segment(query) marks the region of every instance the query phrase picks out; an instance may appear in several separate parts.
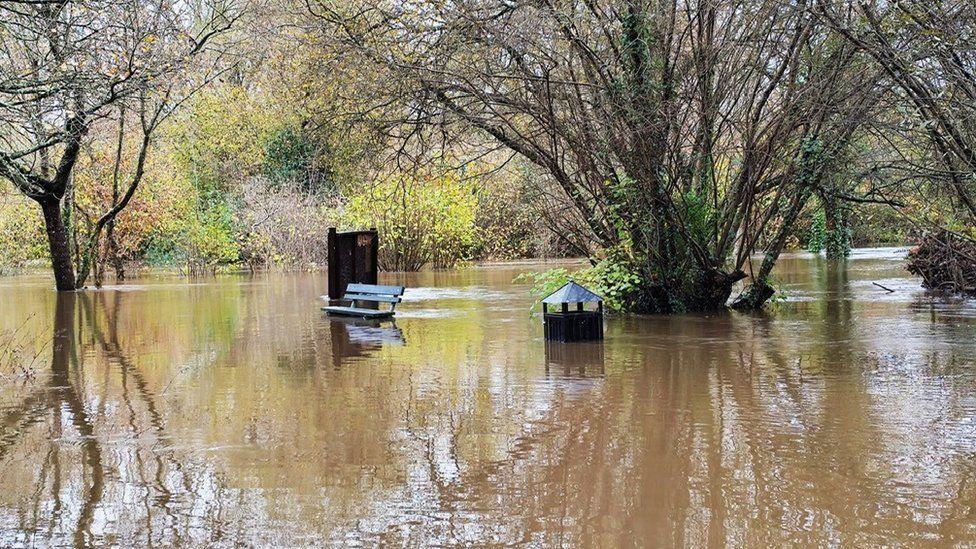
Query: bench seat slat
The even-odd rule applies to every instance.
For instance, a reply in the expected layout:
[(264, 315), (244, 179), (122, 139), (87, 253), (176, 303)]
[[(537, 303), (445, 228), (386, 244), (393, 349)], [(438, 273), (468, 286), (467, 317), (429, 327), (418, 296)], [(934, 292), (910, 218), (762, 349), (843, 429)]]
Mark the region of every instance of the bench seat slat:
[(332, 314), (370, 318), (378, 318), (393, 316), (393, 311), (382, 311), (371, 309), (365, 309), (353, 307), (331, 306), (326, 307), (322, 307), (322, 310)]
[(351, 283), (347, 285), (346, 293), (371, 294), (379, 294), (384, 295), (399, 296), (404, 293), (405, 287), (403, 286), (389, 286), (379, 285), (357, 284)]
[(353, 300), (378, 302), (393, 303), (398, 303), (402, 301), (402, 298), (385, 295), (353, 293), (348, 293), (343, 296), (343, 301), (349, 301)]

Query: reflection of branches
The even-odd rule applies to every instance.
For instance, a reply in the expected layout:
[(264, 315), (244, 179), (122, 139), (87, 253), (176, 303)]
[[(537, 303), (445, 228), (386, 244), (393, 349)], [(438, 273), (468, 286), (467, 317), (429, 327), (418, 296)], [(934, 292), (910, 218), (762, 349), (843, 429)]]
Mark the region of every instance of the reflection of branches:
[[(101, 452), (92, 424), (88, 417), (82, 401), (69, 377), (69, 359), (75, 352), (75, 328), (74, 321), (77, 295), (67, 293), (58, 293), (55, 313), (51, 384), (56, 405), (54, 410), (57, 415), (61, 413), (61, 403), (66, 405), (71, 414), (71, 421), (81, 438), (81, 445), (84, 464), (88, 466), (91, 474), (91, 484), (87, 488), (83, 504), (75, 531), (74, 540), (76, 546), (88, 545), (87, 538), (90, 534), (95, 509), (101, 500), (104, 489), (104, 471)], [(76, 362), (76, 368), (80, 369), (80, 364)]]
[[(119, 311), (108, 315), (108, 334), (100, 324), (89, 295), (61, 293), (57, 295), (52, 343), (52, 357), (49, 383), (30, 392), (19, 405), (8, 409), (0, 419), (0, 460), (4, 459), (28, 431), (30, 426), (41, 421), (48, 411), (53, 412), (52, 431), (47, 437), (51, 445), (38, 469), (37, 487), (34, 491), (32, 518), (22, 517), (22, 524), (31, 521), (36, 525), (42, 507), (42, 494), (49, 485), (53, 499), (53, 518), (61, 515), (62, 469), (59, 457), (62, 425), (71, 425), (78, 437), (81, 454), (81, 473), (85, 484), (73, 533), (73, 544), (79, 546), (91, 545), (96, 510), (100, 505), (106, 490), (106, 481), (104, 460), (93, 420), (79, 391), (83, 384), (85, 351), (78, 349), (77, 337), (80, 332), (91, 333), (110, 363), (119, 364), (124, 406), (129, 412), (129, 424), (136, 442), (147, 429), (140, 428), (134, 404), (130, 396), (130, 387), (134, 387), (148, 413), (151, 430), (156, 434), (156, 444), (166, 441), (165, 425), (146, 378), (125, 356), (119, 343), (117, 325)], [(166, 452), (154, 454), (155, 465), (154, 488), (146, 491), (146, 516), (149, 539), (152, 544), (152, 509), (161, 506), (171, 524), (177, 524), (169, 505), (174, 496), (166, 484)], [(137, 443), (135, 450), (136, 468), (144, 486), (150, 486), (144, 465), (143, 450)], [(173, 544), (181, 545), (181, 532), (174, 530)], [(172, 470), (182, 472), (182, 466), (171, 457)], [(183, 474), (184, 488), (191, 491), (190, 480)], [(57, 522), (51, 521), (49, 535), (53, 537)], [(88, 318), (91, 325), (75, 325)], [(77, 300), (82, 300), (82, 309), (77, 306)]]
[[(24, 531), (31, 531), (35, 529), (39, 518), (42, 499), (45, 483), (43, 482), (38, 482), (32, 498), (31, 520), (29, 524), (22, 520), (20, 528)], [(46, 479), (50, 468), (55, 461), (55, 455), (57, 451), (56, 445), (51, 444), (49, 447), (41, 466), (40, 479)]]
[(0, 433), (0, 461), (2, 461), (26, 431), (29, 426), (38, 422), (50, 408), (51, 391), (49, 387), (44, 387), (33, 391), (16, 407), (5, 413), (0, 424), (4, 428)]
[[(165, 424), (147, 380), (139, 368), (135, 367), (123, 351), (119, 341), (118, 328), (119, 309), (121, 304), (122, 294), (117, 294), (111, 313), (105, 302), (104, 293), (99, 293), (97, 302), (105, 313), (108, 335), (106, 336), (90, 301), (85, 301), (87, 315), (91, 320), (91, 329), (94, 337), (102, 349), (106, 358), (119, 366), (120, 372), (123, 402), (129, 412), (129, 424), (134, 441), (138, 442), (139, 437), (148, 430), (152, 430), (156, 435), (156, 444), (165, 444), (169, 437), (166, 432)], [(148, 542), (152, 544), (152, 507), (159, 506), (172, 523), (175, 519), (169, 505), (173, 498), (173, 493), (166, 485), (163, 478), (165, 467), (163, 461), (164, 452), (152, 452), (155, 464), (154, 487), (160, 496), (153, 498), (146, 498), (145, 505)], [(149, 416), (150, 428), (140, 429), (137, 424), (135, 408), (130, 397), (128, 380), (131, 375), (136, 391)], [(149, 485), (146, 478), (142, 449), (138, 444), (134, 447), (138, 473), (144, 485)], [(173, 469), (182, 472), (182, 466), (166, 451)], [(191, 490), (186, 474), (182, 475), (185, 489)], [(173, 543), (180, 545), (180, 535), (177, 532)], [(154, 501), (154, 505), (150, 505), (149, 500)]]
[(9, 331), (0, 331), (0, 375), (4, 372), (18, 372), (23, 378), (30, 379), (34, 377), (34, 366), (43, 351), (43, 347), (34, 347), (32, 351), (30, 349), (37, 336), (28, 332), (25, 328), (33, 318), (31, 314), (17, 327)]
[[(496, 507), (492, 504), (479, 504), (471, 499), (483, 497), (497, 504), (497, 496), (505, 495), (504, 488), (511, 489), (510, 495), (524, 496), (526, 500), (503, 506), (504, 520), (511, 523), (503, 543), (520, 544), (532, 543), (534, 533), (540, 532), (542, 517), (570, 516), (568, 505), (574, 498), (583, 499), (584, 517), (576, 517), (582, 524), (601, 513), (591, 513), (594, 506), (604, 512), (612, 506), (611, 483), (603, 484), (604, 490), (571, 491), (568, 481), (570, 473), (578, 468), (588, 472), (592, 466), (614, 462), (606, 453), (613, 452), (612, 433), (603, 419), (607, 413), (601, 392), (593, 392), (593, 399), (567, 406), (563, 399), (556, 400), (549, 416), (528, 422), (522, 431), (511, 439), (504, 458), (464, 462), (461, 452), (468, 429), (467, 424), (474, 417), (474, 411), (466, 408), (418, 413), (413, 408), (425, 400), (415, 392), (413, 376), (408, 374), (409, 395), (405, 400), (402, 419), (403, 431), (416, 448), (415, 463), (423, 470), (424, 496), (429, 502), (423, 516), (434, 523), (416, 534), (428, 542), (434, 537), (441, 536), (444, 543), (462, 543), (469, 541), (457, 536), (471, 535), (459, 526), (470, 513), (485, 513)], [(524, 484), (520, 470), (534, 465), (535, 460), (543, 456), (546, 462), (542, 478)], [(562, 539), (567, 523), (558, 520), (558, 536)], [(539, 486), (556, 486), (555, 492), (544, 488), (540, 491)], [(381, 535), (384, 539), (392, 535), (390, 530)], [(579, 543), (573, 537), (566, 542)], [(438, 401), (438, 397), (432, 397), (431, 404)]]

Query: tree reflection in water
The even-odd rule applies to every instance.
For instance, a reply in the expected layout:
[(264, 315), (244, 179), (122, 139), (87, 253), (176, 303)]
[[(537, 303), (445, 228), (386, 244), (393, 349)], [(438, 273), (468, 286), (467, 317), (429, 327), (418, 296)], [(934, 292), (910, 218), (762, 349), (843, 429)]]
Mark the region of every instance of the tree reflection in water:
[[(29, 512), (20, 513), (18, 537), (0, 536), (4, 543), (102, 545), (124, 532), (125, 539), (145, 545), (181, 545), (198, 520), (206, 525), (209, 539), (220, 539), (227, 534), (219, 511), (195, 518), (192, 512), (208, 509), (219, 510), (224, 491), (216, 476), (209, 478), (198, 473), (209, 470), (176, 454), (150, 383), (124, 352), (118, 339), (118, 310), (122, 299), (115, 299), (110, 309), (103, 293), (57, 293), (54, 309), (50, 375), (46, 384), (33, 388), (18, 406), (5, 409), (0, 437), (0, 459), (30, 478), (20, 486), (22, 494), (30, 494)], [(104, 365), (102, 380), (86, 380), (97, 371), (84, 362), (93, 358)], [(27, 451), (17, 463), (13, 451), (20, 445)], [(91, 385), (102, 385), (104, 393), (92, 395)], [(113, 384), (112, 377), (120, 390), (117, 395), (107, 394)], [(43, 455), (39, 463), (30, 458)], [(188, 467), (197, 470), (188, 475)]]

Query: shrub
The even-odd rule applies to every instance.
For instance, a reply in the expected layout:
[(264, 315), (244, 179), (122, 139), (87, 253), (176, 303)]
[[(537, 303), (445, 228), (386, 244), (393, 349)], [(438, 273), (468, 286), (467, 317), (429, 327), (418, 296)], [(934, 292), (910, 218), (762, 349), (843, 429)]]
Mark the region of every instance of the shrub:
[(521, 274), (515, 278), (515, 282), (533, 284), (529, 292), (541, 300), (571, 280), (587, 287), (604, 298), (604, 305), (611, 311), (624, 311), (633, 308), (634, 300), (639, 299), (641, 278), (635, 265), (620, 251), (612, 251), (609, 255), (592, 266), (572, 272), (564, 268), (558, 268), (540, 272)]
[(416, 271), (429, 264), (437, 268), (450, 268), (470, 258), (476, 235), (475, 216), (477, 202), (473, 186), (463, 181), (459, 173), (451, 171), (436, 176), (430, 175), (412, 176), (404, 174), (387, 176), (371, 188), (352, 196), (341, 215), (341, 225), (357, 229), (375, 227), (380, 235), (379, 268), (391, 271)]
[(270, 185), (257, 177), (242, 184), (238, 198), (235, 202), (243, 259), (252, 267), (260, 264), (296, 268), (309, 268), (326, 264), (328, 228), (334, 224), (334, 208), (336, 199), (304, 190), (300, 185), (293, 183)]
[(317, 159), (318, 153), (316, 145), (308, 135), (298, 128), (286, 125), (273, 133), (266, 141), (264, 151), (263, 172), (268, 182), (275, 186), (298, 184), (302, 191), (330, 193), (335, 190), (331, 176), (327, 170), (317, 168)]
[(6, 189), (0, 183), (0, 274), (11, 274), (23, 268), (28, 262), (36, 260), (46, 260), (48, 256), (47, 240), (39, 208), (25, 198), (12, 194), (12, 190)]
[(504, 260), (526, 258), (538, 255), (544, 228), (520, 181), (498, 178), (481, 185), (477, 195), (476, 225), (478, 230), (476, 243), (472, 252), (475, 258), (486, 260)]
[(235, 236), (231, 211), (226, 202), (217, 199), (213, 199), (197, 210), (196, 221), (188, 224), (181, 243), (184, 261), (189, 274), (201, 274), (215, 271), (218, 266), (230, 264), (238, 260), (241, 254)]

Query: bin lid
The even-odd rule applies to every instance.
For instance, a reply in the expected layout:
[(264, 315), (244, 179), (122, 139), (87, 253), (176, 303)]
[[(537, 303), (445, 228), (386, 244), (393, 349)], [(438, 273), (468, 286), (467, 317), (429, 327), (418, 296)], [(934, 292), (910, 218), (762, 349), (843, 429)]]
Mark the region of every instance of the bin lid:
[(602, 302), (603, 298), (573, 281), (570, 281), (541, 301), (546, 304), (567, 303), (596, 302)]

